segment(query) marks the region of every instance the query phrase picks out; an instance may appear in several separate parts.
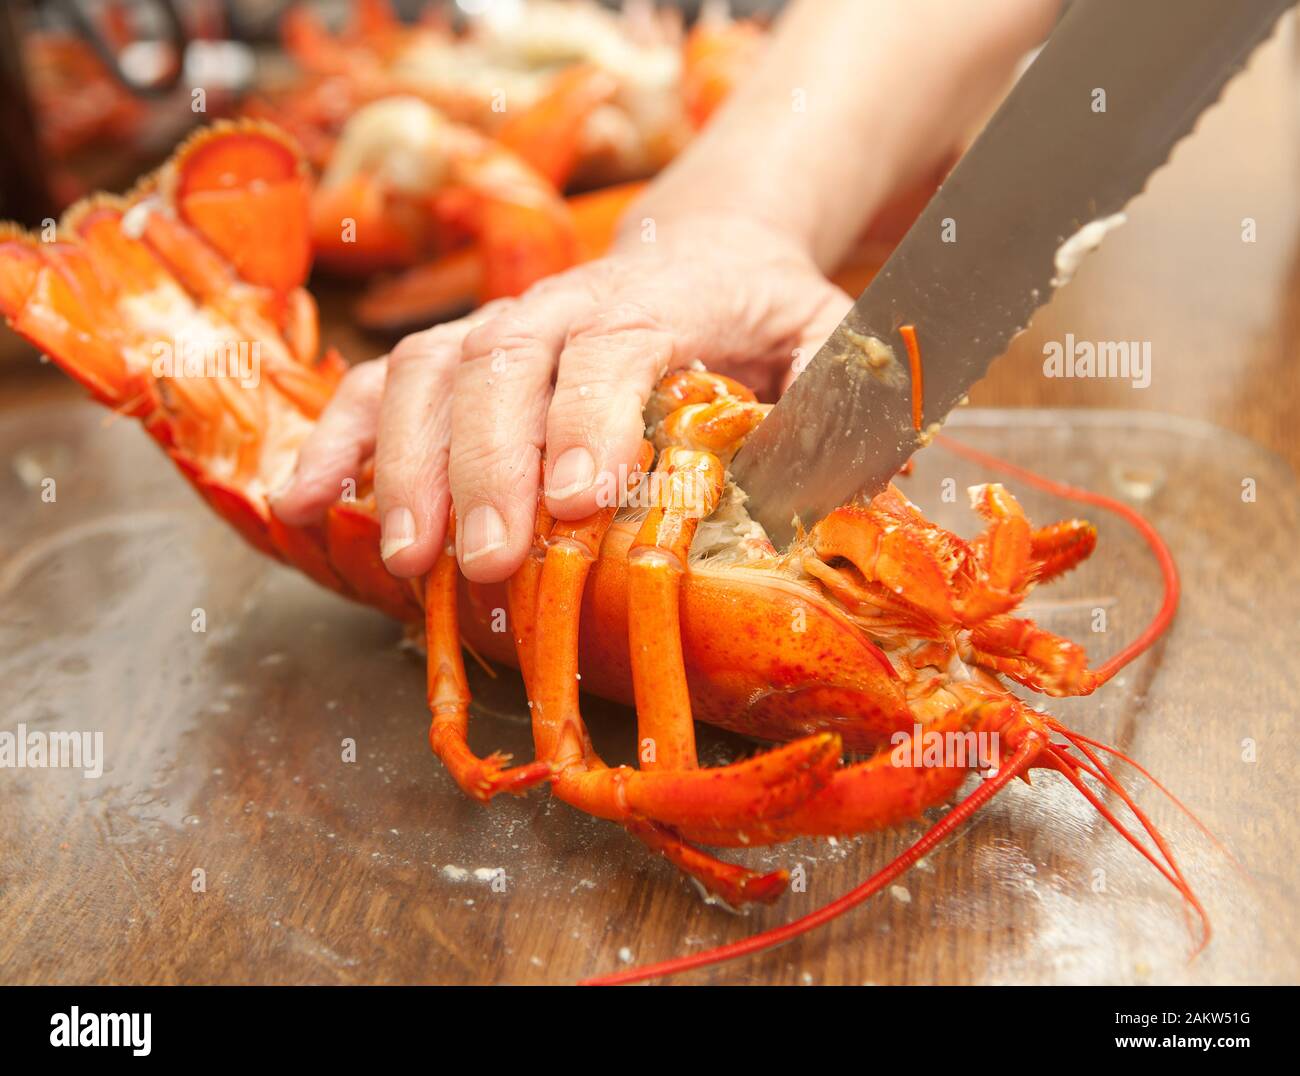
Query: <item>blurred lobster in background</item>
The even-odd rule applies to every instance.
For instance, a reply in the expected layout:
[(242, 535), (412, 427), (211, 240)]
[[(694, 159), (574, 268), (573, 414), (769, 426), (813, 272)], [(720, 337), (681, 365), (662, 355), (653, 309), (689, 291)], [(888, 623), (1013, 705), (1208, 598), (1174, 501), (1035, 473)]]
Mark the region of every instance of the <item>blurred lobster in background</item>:
[[(762, 33), (753, 23), (732, 21), (723, 8), (708, 11), (686, 35), (677, 11), (634, 2), (619, 14), (593, 3), (554, 0), (488, 5), (455, 33), (442, 6), (430, 5), (415, 24), (397, 20), (387, 0), (351, 0), (349, 18), (337, 32), (328, 31), (309, 4), (295, 3), (282, 19), (281, 43), (298, 68), (292, 78), (269, 84), (251, 104), (252, 115), (270, 117), (300, 140), (314, 167), (324, 169), (347, 119), (366, 104), (391, 95), (418, 97), (453, 122), (470, 126), (521, 151), (559, 186), (591, 187), (651, 175), (671, 159), (724, 98), (732, 81), (762, 43)], [(584, 76), (585, 94), (573, 101), (571, 145), (559, 156), (547, 143), (560, 131), (519, 125), (513, 118), (543, 103), (574, 68), (599, 77)]]
[[(634, 4), (618, 15), (594, 4), (550, 1), (490, 7), (457, 34), (437, 7), (411, 25), (397, 20), (386, 0), (353, 0), (348, 21), (336, 32), (327, 31), (310, 6), (295, 4), (282, 20), (282, 39), (299, 72), (287, 82), (267, 84), (244, 104), (244, 115), (271, 120), (297, 138), (320, 177), (312, 202), (312, 236), (317, 264), (334, 274), (370, 279), (354, 310), (360, 326), (389, 333), (455, 317), (491, 299), (520, 294), (539, 279), (604, 253), (613, 241), (616, 222), (642, 189), (639, 180), (660, 170), (712, 116), (762, 48), (766, 33), (755, 21), (731, 19), (723, 5), (709, 5), (687, 33), (675, 11)], [(860, 291), (943, 175), (940, 169), (886, 207), (836, 278), (850, 292)]]
[[(310, 6), (295, 3), (282, 19), (282, 42), (299, 69), (293, 79), (268, 84), (244, 104), (244, 115), (271, 120), (296, 137), (322, 178), (313, 201), (313, 240), (319, 264), (333, 272), (356, 277), (401, 270), (400, 276), (370, 285), (357, 306), (357, 320), (366, 327), (391, 331), (459, 314), (490, 299), (518, 294), (538, 279), (605, 252), (611, 241), (614, 223), (641, 188), (631, 182), (661, 170), (714, 111), (764, 40), (762, 30), (712, 7), (686, 35), (677, 12), (633, 4), (620, 15), (590, 3), (543, 2), (490, 7), (454, 33), (443, 9), (431, 6), (415, 24), (399, 22), (386, 0), (353, 0), (347, 22), (335, 33), (326, 29)], [(565, 189), (583, 191), (564, 203)]]

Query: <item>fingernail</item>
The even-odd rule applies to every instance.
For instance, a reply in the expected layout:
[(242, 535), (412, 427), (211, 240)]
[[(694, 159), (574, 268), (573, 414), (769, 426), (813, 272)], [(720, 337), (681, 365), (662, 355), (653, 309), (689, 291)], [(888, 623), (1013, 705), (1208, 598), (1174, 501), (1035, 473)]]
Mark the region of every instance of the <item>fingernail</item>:
[(568, 449), (557, 458), (552, 467), (546, 493), (549, 498), (563, 499), (584, 491), (590, 487), (595, 477), (595, 462), (591, 453), (585, 448), (580, 446)]
[(382, 524), (381, 557), (386, 560), (414, 543), (416, 537), (414, 516), (410, 510), (402, 505), (391, 509), (386, 514)]
[(504, 547), (506, 543), (507, 533), (503, 518), (497, 510), (490, 505), (480, 505), (470, 510), (462, 525), (460, 546), (462, 565)]

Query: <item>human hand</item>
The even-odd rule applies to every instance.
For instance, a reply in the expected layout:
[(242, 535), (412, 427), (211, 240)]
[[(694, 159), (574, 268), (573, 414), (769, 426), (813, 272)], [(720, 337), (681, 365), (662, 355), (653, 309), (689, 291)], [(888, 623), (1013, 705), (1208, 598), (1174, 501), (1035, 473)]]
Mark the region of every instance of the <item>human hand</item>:
[(792, 360), (820, 344), (851, 305), (851, 298), (824, 278), (804, 248), (782, 231), (743, 215), (710, 214), (683, 218), (624, 235), (608, 256), (543, 281), (518, 298), (494, 302), (469, 317), (408, 336), (387, 356), (350, 370), (301, 451), (295, 475), (273, 501), (274, 512), (290, 525), (318, 519), (373, 452), (384, 561), (396, 576), (415, 576), (428, 571), (444, 542), (449, 507), (456, 506), (456, 551), (465, 576), (480, 583), (506, 579), (521, 563), (531, 544), (539, 486), (544, 476), (547, 509), (560, 519), (579, 519), (597, 509), (598, 476), (634, 465), (644, 432), (641, 408), (666, 372), (698, 362), (767, 390), (788, 377)]

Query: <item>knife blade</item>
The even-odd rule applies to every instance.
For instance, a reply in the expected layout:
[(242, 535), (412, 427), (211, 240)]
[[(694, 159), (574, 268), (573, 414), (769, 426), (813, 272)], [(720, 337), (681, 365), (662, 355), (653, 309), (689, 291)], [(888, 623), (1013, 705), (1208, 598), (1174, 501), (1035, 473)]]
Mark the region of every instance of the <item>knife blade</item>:
[[(1075, 0), (1019, 81), (858, 301), (736, 455), (731, 472), (749, 498), (749, 510), (779, 547), (790, 542), (796, 518), (806, 527), (840, 504), (879, 492), (940, 423), (1106, 232), (1123, 221), (1122, 211), (1247, 59), (1294, 0)], [(920, 431), (913, 420), (911, 371), (900, 326), (914, 325), (922, 357)]]

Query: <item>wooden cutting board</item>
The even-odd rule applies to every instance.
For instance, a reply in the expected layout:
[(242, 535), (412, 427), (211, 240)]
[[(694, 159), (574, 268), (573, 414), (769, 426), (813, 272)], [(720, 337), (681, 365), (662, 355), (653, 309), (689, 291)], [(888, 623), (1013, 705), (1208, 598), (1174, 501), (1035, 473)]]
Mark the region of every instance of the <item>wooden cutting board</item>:
[[(921, 826), (833, 845), (806, 843), (751, 854), (751, 863), (803, 865), (808, 889), (744, 918), (704, 904), (686, 883), (617, 830), (535, 795), (482, 808), (463, 799), (426, 748), (422, 669), (391, 624), (257, 558), (198, 504), (140, 432), (74, 400), (76, 392), (41, 378), (5, 383), (0, 476), (0, 729), (103, 730), (107, 768), (97, 781), (66, 771), (0, 770), (0, 982), (561, 982), (742, 937), (805, 912), (846, 890), (914, 839)], [(1178, 850), (1216, 925), (1212, 947), (1189, 963), (1192, 940), (1174, 892), (1053, 774), (1012, 790), (897, 887), (797, 944), (684, 981), (797, 983), (1297, 981), (1296, 737), (1297, 507), (1296, 467), (1297, 351), (1296, 76), (1288, 37), (1263, 53), (1111, 238), (973, 395), (980, 407), (1101, 408), (1157, 414), (991, 413), (962, 416), (960, 436), (1045, 472), (1135, 500), (1168, 538), (1184, 574), (1184, 605), (1167, 639), (1094, 698), (1051, 704), (1066, 721), (1133, 754), (1189, 803), (1255, 875), (1252, 884), (1140, 779), (1129, 782)], [(1124, 524), (1101, 518), (1101, 547), (1088, 567), (1035, 597), (1035, 615), (1104, 658), (1139, 630), (1158, 598), (1151, 557)], [(1044, 377), (1043, 346), (1072, 332), (1076, 340), (1150, 341), (1151, 385)], [(477, 676), (476, 744), (528, 752), (528, 737), (518, 679), (507, 673)], [(907, 492), (944, 521), (970, 530), (972, 521), (935, 491), (987, 477), (936, 449), (925, 455)], [(601, 748), (616, 758), (629, 750), (629, 713), (592, 702), (586, 709)], [(350, 337), (338, 303), (327, 309), (327, 333), (358, 358), (379, 347)], [(705, 760), (716, 763), (748, 748), (742, 740), (706, 733)], [(1029, 494), (1035, 516), (1075, 510)], [(1252, 440), (1228, 436), (1162, 414), (1215, 423)], [(39, 499), (44, 476), (58, 478), (57, 502)], [(1107, 611), (1105, 633), (1091, 631), (1095, 608)], [(205, 610), (206, 632), (192, 632), (194, 609)]]

